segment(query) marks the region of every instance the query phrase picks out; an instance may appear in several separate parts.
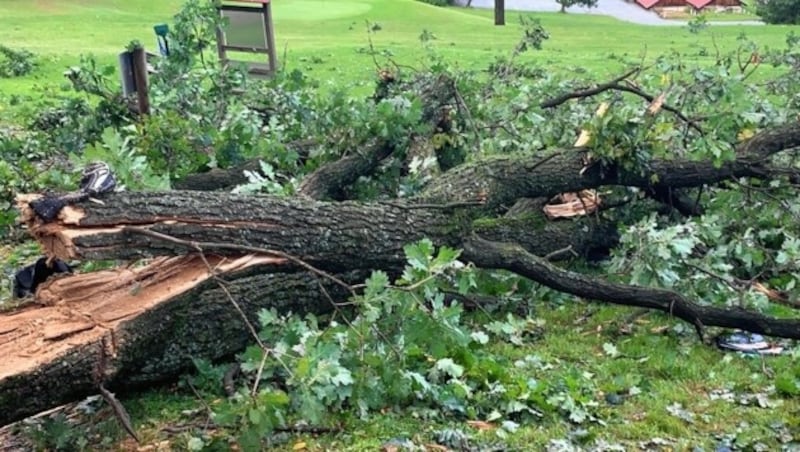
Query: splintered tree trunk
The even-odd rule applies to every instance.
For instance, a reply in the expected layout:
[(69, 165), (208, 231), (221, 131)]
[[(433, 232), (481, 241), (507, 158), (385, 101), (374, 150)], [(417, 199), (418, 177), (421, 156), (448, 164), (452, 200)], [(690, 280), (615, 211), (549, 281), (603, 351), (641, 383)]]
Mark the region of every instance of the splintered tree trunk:
[[(256, 313), (261, 309), (275, 308), (279, 311), (325, 313), (334, 307), (319, 289), (322, 283), (332, 297), (344, 298), (343, 288), (306, 272), (283, 273), (272, 268), (280, 263), (279, 259), (251, 256), (235, 259), (207, 256), (207, 261), (226, 282), (225, 289), (209, 275), (207, 264), (197, 255), (160, 259), (143, 268), (113, 270), (52, 279), (38, 291), (47, 306), (34, 306), (0, 317), (0, 353), (4, 357), (0, 372), (0, 426), (48, 409), (98, 393), (99, 383), (113, 391), (143, 387), (175, 376), (192, 367), (192, 358), (218, 359), (235, 353), (254, 341), (240, 314), (226, 292), (233, 298), (252, 324), (256, 324)], [(336, 276), (351, 282), (361, 281), (365, 274), (351, 273)]]
[[(105, 197), (102, 204), (90, 202), (64, 207), (56, 221), (44, 224), (27, 205), (39, 195), (20, 197), (22, 218), (50, 256), (65, 259), (143, 259), (142, 265), (99, 272), (54, 277), (37, 289), (35, 305), (0, 315), (0, 355), (5, 356), (0, 370), (0, 425), (97, 392), (99, 383), (112, 390), (142, 386), (173, 377), (192, 366), (191, 358), (217, 359), (235, 353), (253, 341), (241, 313), (254, 323), (258, 310), (273, 307), (281, 311), (322, 313), (333, 309), (332, 301), (344, 301), (351, 292), (333, 279), (349, 284), (361, 283), (375, 267), (397, 274), (405, 262), (403, 246), (427, 236), (437, 243), (457, 246), (472, 226), (468, 216), (435, 206), (414, 206), (398, 203), (329, 203), (299, 199), (179, 191), (162, 193), (118, 193)], [(542, 255), (574, 243), (579, 247), (590, 241), (579, 221), (548, 227), (550, 238), (527, 241), (529, 251)], [(529, 232), (537, 224), (521, 219), (510, 219), (494, 228), (489, 223), (475, 227), (492, 237), (508, 237), (516, 220)]]

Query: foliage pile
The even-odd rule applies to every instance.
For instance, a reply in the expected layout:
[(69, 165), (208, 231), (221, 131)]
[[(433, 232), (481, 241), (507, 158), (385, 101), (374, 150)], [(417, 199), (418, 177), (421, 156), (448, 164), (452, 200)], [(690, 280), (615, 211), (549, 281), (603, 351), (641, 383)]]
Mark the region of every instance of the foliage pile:
[[(57, 95), (44, 98), (24, 114), (26, 131), (0, 131), (0, 200), (7, 209), (15, 193), (68, 188), (77, 182), (73, 168), (92, 160), (108, 161), (127, 189), (166, 189), (189, 174), (256, 161), (260, 164), (235, 191), (286, 196), (295, 193), (302, 178), (327, 162), (374, 145), (376, 140), (399, 151), (382, 163), (378, 171), (357, 181), (348, 197), (364, 200), (412, 197), (441, 170), (485, 154), (532, 154), (545, 158), (573, 145), (579, 129), (588, 131), (594, 159), (605, 168), (617, 165), (646, 174), (651, 159), (677, 156), (724, 165), (734, 157), (734, 146), (760, 129), (793, 120), (800, 111), (800, 39), (790, 34), (783, 49), (763, 49), (742, 34), (736, 52), (718, 53), (713, 67), (696, 66), (690, 56), (673, 52), (640, 67), (641, 61), (619, 57), (636, 69), (596, 96), (556, 102), (554, 95), (598, 86), (598, 81), (576, 70), (568, 78), (542, 64), (519, 63), (520, 54), (541, 47), (549, 37), (539, 22), (525, 21), (521, 43), (506, 56), (497, 58), (484, 72), (463, 71), (442, 58), (429, 31), (419, 37), (428, 55), (426, 67), (412, 72), (376, 50), (376, 96), (362, 99), (349, 96), (346, 87), (322, 87), (299, 71), (281, 72), (271, 81), (248, 80), (241, 67), (223, 67), (208, 57), (220, 19), (210, 3), (191, 0), (175, 18), (172, 56), (158, 62), (151, 89), (151, 115), (140, 119), (130, 112), (112, 80), (114, 67), (100, 67), (88, 56), (70, 74), (73, 90), (86, 96)], [(532, 316), (483, 312), (490, 320), (479, 322), (464, 317), (464, 304), (473, 298), (492, 297), (512, 307), (527, 300), (558, 300), (560, 295), (516, 276), (475, 270), (459, 262), (459, 251), (423, 241), (406, 246), (407, 267), (396, 282), (377, 270), (365, 281), (363, 293), (354, 296), (329, 319), (261, 312), (257, 342), (238, 357), (243, 375), (231, 396), (212, 408), (212, 420), (225, 434), (188, 439), (192, 449), (234, 439), (246, 450), (259, 450), (277, 429), (299, 421), (320, 425), (333, 423), (337, 411), (365, 417), (384, 409), (405, 409), (422, 419), (484, 419), (512, 432), (520, 423), (558, 418), (578, 425), (603, 422), (594, 399), (596, 383), (576, 365), (566, 365), (559, 379), (541, 380), (540, 371), (553, 365), (532, 354), (511, 360), (487, 351), (489, 342), (522, 343), (536, 338), (544, 326)], [(603, 212), (604, 219), (622, 226), (621, 242), (609, 261), (594, 268), (621, 282), (669, 288), (709, 303), (780, 312), (754, 284), (758, 281), (784, 294), (797, 294), (800, 275), (800, 208), (796, 192), (797, 155), (788, 154), (783, 165), (795, 171), (770, 180), (730, 180), (691, 194), (707, 208), (703, 215), (684, 216), (672, 208), (650, 215), (646, 193), (612, 188), (604, 196), (627, 207)], [(221, 395), (226, 367), (198, 361), (199, 374), (185, 380), (208, 394)], [(427, 112), (434, 81), (450, 86), (456, 100), (446, 111)], [(413, 136), (431, 136), (432, 153), (413, 153)], [(433, 128), (424, 117), (443, 114), (445, 127)], [(660, 98), (666, 112), (650, 114), (647, 107)], [(601, 101), (610, 103), (607, 115), (594, 114)], [(784, 394), (797, 395), (790, 377)], [(14, 218), (5, 213), (0, 224), (9, 227)], [(293, 144), (312, 143), (300, 153)], [(631, 396), (642, 389), (626, 388)]]

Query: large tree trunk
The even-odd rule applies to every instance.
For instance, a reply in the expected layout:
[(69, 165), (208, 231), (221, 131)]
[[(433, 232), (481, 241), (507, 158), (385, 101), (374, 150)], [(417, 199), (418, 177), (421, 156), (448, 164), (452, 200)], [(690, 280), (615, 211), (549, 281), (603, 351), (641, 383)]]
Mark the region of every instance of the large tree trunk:
[[(103, 198), (103, 205), (90, 202), (64, 207), (55, 223), (44, 223), (28, 205), (40, 196), (20, 197), (22, 218), (50, 256), (66, 259), (151, 259), (142, 266), (52, 278), (36, 291), (36, 305), (0, 315), (0, 354), (7, 357), (0, 368), (0, 425), (97, 392), (100, 383), (113, 390), (137, 387), (168, 379), (191, 367), (193, 357), (215, 359), (240, 351), (251, 339), (238, 308), (254, 323), (258, 310), (273, 307), (283, 311), (322, 313), (334, 309), (333, 301), (344, 301), (351, 292), (344, 286), (361, 282), (373, 267), (397, 274), (405, 262), (403, 245), (427, 237), (438, 243), (457, 246), (472, 226), (468, 215), (454, 215), (451, 210), (437, 206), (426, 207), (401, 203), (331, 203), (300, 199), (282, 199), (269, 196), (242, 196), (220, 193), (174, 191), (162, 193), (119, 193)], [(479, 224), (475, 227), (492, 237), (524, 236), (513, 225), (528, 232), (537, 227), (543, 231), (542, 240), (526, 239), (527, 249), (541, 256), (570, 245), (579, 252), (607, 239), (576, 222), (548, 223), (528, 217), (492, 224)]]

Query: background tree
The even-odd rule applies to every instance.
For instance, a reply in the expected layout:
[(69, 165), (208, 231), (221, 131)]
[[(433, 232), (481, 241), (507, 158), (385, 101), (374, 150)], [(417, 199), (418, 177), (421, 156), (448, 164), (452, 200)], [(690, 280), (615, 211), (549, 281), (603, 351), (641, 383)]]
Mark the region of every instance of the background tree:
[(756, 12), (766, 23), (775, 24), (800, 24), (800, 0), (757, 0), (756, 8)]
[(566, 13), (566, 8), (577, 5), (580, 6), (584, 6), (588, 8), (592, 8), (597, 6), (598, 0), (556, 0), (557, 3), (561, 5), (560, 13)]
[(505, 0), (495, 0), (495, 5), (494, 9), (495, 13), (495, 25), (505, 25)]

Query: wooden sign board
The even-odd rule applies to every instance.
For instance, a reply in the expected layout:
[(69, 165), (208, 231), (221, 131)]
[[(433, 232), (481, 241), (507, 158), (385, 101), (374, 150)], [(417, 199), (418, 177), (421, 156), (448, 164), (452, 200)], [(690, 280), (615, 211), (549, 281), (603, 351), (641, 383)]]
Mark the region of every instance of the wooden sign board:
[[(240, 0), (236, 2), (224, 2), (218, 9), (221, 17), (226, 18), (228, 23), (224, 28), (217, 31), (218, 51), (220, 60), (225, 64), (234, 63), (243, 63), (247, 65), (249, 73), (255, 75), (270, 76), (276, 71), (276, 57), (274, 41), (274, 30), (272, 22), (271, 4), (269, 0)], [(266, 61), (246, 61), (233, 59), (229, 53), (249, 53), (262, 54), (266, 56)]]

